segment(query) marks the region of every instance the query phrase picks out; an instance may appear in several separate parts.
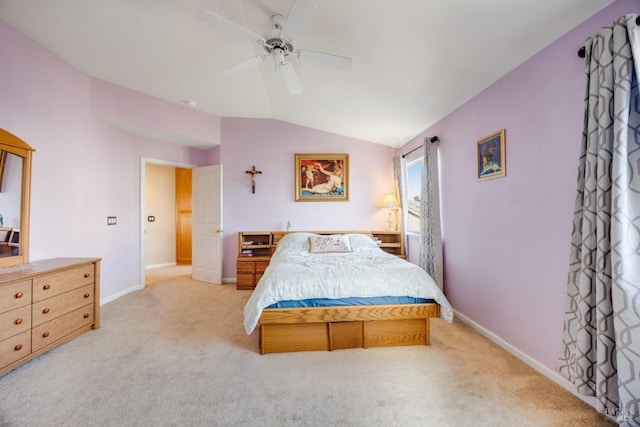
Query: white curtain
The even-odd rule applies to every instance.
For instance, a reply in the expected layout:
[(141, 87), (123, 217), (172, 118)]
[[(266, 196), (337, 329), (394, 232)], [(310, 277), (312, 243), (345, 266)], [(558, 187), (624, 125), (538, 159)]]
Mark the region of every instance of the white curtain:
[(640, 426), (640, 97), (638, 91), (638, 73), (640, 62), (640, 33), (636, 14), (630, 14), (601, 29), (585, 43), (587, 83), (585, 98), (585, 120), (579, 164), (579, 172), (572, 233), (563, 344), (559, 367), (560, 373), (573, 383), (580, 394), (595, 396), (598, 410), (617, 419), (622, 426)]
[(443, 290), (443, 271), (442, 240), (440, 218), (438, 169), (437, 148), (435, 144), (431, 142), (430, 138), (426, 138), (424, 144), (424, 152), (422, 172), (421, 200), (421, 220), (420, 245), (421, 249), (419, 265), (432, 277), (440, 289)]

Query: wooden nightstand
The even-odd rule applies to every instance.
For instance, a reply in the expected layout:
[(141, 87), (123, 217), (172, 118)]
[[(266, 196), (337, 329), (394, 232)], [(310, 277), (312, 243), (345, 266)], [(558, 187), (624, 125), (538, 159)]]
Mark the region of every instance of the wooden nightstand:
[(269, 263), (272, 244), (271, 232), (239, 232), (238, 237), (237, 279), (237, 289), (242, 290), (250, 290), (254, 289)]

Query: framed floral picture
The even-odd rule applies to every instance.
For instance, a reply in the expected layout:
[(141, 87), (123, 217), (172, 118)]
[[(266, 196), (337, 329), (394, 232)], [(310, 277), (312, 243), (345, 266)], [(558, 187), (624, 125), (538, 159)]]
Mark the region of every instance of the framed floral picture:
[(477, 177), (478, 181), (482, 181), (499, 177), (504, 177), (506, 173), (505, 130), (503, 129), (479, 140), (477, 144), (477, 169), (478, 173)]
[(294, 158), (295, 184), (295, 201), (349, 201), (349, 154), (317, 154), (295, 153)]

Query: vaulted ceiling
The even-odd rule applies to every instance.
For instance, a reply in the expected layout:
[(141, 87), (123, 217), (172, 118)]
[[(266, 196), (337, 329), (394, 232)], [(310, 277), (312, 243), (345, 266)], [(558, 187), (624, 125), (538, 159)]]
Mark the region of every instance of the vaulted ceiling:
[(303, 92), (292, 95), (281, 75), (276, 75), (272, 58), (241, 73), (223, 75), (220, 71), (247, 58), (266, 53), (262, 45), (220, 25), (198, 18), (198, 10), (208, 10), (260, 36), (274, 28), (271, 17), (276, 13), (288, 17), (295, 0), (0, 0), (0, 18), (74, 67), (91, 76), (170, 101), (195, 104), (194, 108), (223, 117), (270, 118), (390, 146), (399, 146), (442, 118), (581, 22), (606, 6), (611, 0), (317, 0), (309, 8), (313, 12), (292, 42), (294, 49), (306, 49), (352, 58), (353, 66), (347, 70), (332, 68), (289, 55), (287, 59), (295, 71)]

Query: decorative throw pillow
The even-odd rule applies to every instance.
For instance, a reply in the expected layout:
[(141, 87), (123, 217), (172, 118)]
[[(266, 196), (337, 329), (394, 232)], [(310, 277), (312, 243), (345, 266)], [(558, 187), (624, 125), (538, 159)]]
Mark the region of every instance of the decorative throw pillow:
[(351, 252), (352, 250), (347, 236), (343, 235), (329, 235), (323, 236), (321, 235), (309, 236), (310, 250), (311, 253), (321, 253), (344, 252)]

